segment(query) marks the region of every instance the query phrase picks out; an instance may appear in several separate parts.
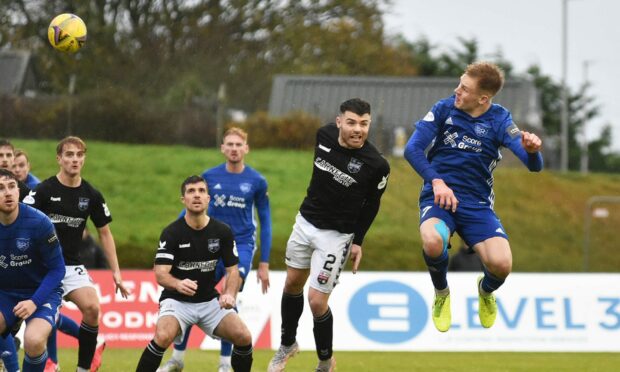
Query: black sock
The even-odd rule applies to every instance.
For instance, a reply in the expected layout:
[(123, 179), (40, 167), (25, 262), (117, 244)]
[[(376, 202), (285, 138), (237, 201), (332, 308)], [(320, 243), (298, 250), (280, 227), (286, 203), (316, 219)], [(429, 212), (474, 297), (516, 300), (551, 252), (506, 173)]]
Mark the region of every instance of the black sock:
[(161, 347), (156, 344), (152, 339), (143, 352), (140, 359), (137, 367), (135, 372), (152, 372), (156, 371), (160, 364), (166, 349)]
[(303, 292), (299, 294), (291, 294), (283, 293), (281, 304), (281, 315), (282, 319), (281, 334), (281, 344), (285, 346), (290, 346), (295, 342), (297, 329), (299, 320), (303, 312), (304, 302)]
[(78, 338), (79, 347), (78, 354), (78, 366), (85, 369), (90, 369), (96, 347), (98, 332), (98, 326), (92, 326), (85, 324), (87, 323), (81, 322)]
[(437, 257), (432, 258), (426, 255), (426, 254), (423, 250), (423, 256), (428, 268), (431, 278), (432, 282), (436, 290), (442, 290), (448, 287), (447, 278), (448, 265), (449, 261), (449, 256), (447, 250), (448, 249), (444, 249), (441, 255)]
[(326, 313), (319, 317), (314, 318), (314, 326), (313, 330), (318, 358), (321, 360), (327, 360), (331, 358), (333, 353), (332, 345), (333, 343), (333, 317), (329, 306)]
[(231, 364), (235, 372), (250, 372), (253, 360), (252, 352), (253, 352), (252, 344), (244, 346), (235, 345), (233, 349), (231, 360)]

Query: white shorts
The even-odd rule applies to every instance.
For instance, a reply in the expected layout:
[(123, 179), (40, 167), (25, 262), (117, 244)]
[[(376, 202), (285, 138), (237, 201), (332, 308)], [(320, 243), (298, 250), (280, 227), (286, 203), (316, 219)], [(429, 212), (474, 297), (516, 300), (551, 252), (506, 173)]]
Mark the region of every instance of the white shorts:
[(287, 244), (285, 259), (287, 266), (298, 269), (310, 269), (310, 287), (324, 293), (330, 293), (338, 282), (338, 278), (348, 259), (354, 233), (343, 233), (333, 230), (318, 229), (298, 213), (294, 227)]
[(62, 281), (63, 292), (63, 296), (67, 296), (71, 292), (74, 290), (85, 287), (94, 287), (93, 281), (84, 265), (77, 265), (75, 266), (66, 266), (66, 273)]
[(181, 334), (176, 337), (174, 341), (175, 344), (180, 344), (184, 337), (186, 331), (190, 326), (195, 324), (207, 335), (215, 339), (220, 339), (214, 333), (216, 328), (225, 316), (232, 313), (236, 313), (234, 309), (224, 309), (220, 307), (218, 297), (206, 302), (194, 303), (178, 301), (174, 299), (169, 298), (164, 300), (160, 304), (159, 317), (166, 316), (172, 316), (176, 318), (179, 323), (181, 330)]

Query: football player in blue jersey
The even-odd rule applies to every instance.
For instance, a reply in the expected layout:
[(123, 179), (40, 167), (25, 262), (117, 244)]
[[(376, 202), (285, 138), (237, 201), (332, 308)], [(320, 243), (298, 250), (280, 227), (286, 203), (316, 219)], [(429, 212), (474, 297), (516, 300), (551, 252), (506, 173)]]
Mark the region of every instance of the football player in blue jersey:
[[(17, 179), (10, 170), (0, 169), (0, 342), (5, 342), (7, 334), (18, 329), (22, 320), (27, 321), (24, 337), (25, 353), (23, 363), (23, 371), (43, 371), (47, 359), (46, 342), (58, 315), (62, 294), (61, 281), (65, 273), (65, 267), (59, 242), (52, 222), (44, 214), (29, 206), (19, 203), (19, 191)], [(10, 372), (20, 369), (15, 365), (4, 365)]]
[[(250, 271), (254, 254), (257, 248), (256, 239), (257, 222), (254, 215), (255, 208), (260, 222), (260, 257), (257, 273), (257, 279), (261, 284), (263, 294), (269, 289), (269, 262), (271, 246), (271, 223), (270, 210), (266, 179), (256, 170), (245, 164), (244, 159), (249, 150), (246, 132), (239, 128), (233, 127), (224, 132), (221, 150), (226, 162), (205, 171), (202, 176), (210, 186), (209, 193), (211, 198), (208, 209), (208, 215), (226, 223), (232, 228), (239, 255), (239, 270), (242, 280), (241, 290)], [(171, 359), (157, 371), (161, 372), (180, 371), (183, 367), (183, 359), (189, 336), (189, 329), (181, 344), (175, 344)], [(232, 344), (226, 340), (222, 340), (218, 372), (232, 371), (231, 364)], [(218, 282), (226, 273), (224, 265), (220, 260), (216, 272)]]
[(542, 141), (535, 134), (519, 130), (507, 109), (491, 101), (504, 84), (504, 72), (495, 64), (483, 61), (471, 64), (467, 67), (451, 97), (438, 101), (422, 120), (416, 122), (416, 129), (406, 145), (405, 157), (425, 182), (419, 198), (420, 215), (420, 230), (423, 247), (423, 255), (436, 291), (432, 312), (432, 317), (436, 328), (443, 333), (451, 326), (450, 300), (447, 276), (449, 238), (456, 231), (468, 245), (479, 255), (484, 265), (484, 275), (478, 278), (479, 314), (481, 325), (487, 329), (494, 324), (497, 312), (497, 307), (493, 293), (503, 284), (512, 267), (512, 256), (507, 233), (494, 212), (493, 171), (501, 159), (500, 147), (507, 147), (534, 173), (543, 169), (543, 161), (541, 153)]

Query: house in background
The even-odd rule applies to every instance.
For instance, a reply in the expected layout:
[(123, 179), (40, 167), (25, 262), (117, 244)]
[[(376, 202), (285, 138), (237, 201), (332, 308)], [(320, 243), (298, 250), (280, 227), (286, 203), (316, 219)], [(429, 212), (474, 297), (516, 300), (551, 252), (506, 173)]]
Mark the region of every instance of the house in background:
[(37, 95), (39, 81), (32, 61), (33, 57), (32, 53), (28, 51), (12, 50), (4, 50), (0, 52), (0, 95), (7, 95), (33, 97)]

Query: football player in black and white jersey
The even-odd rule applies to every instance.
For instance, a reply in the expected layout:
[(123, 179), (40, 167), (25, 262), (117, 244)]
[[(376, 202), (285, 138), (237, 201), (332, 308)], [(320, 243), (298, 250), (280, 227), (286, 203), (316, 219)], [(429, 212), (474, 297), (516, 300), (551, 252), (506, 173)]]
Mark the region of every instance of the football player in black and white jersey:
[[(185, 215), (171, 223), (162, 232), (155, 259), (154, 269), (157, 282), (164, 288), (160, 300), (160, 309), (154, 337), (143, 352), (137, 367), (137, 372), (155, 371), (160, 364), (165, 351), (173, 341), (180, 342), (191, 325), (197, 325), (208, 335), (217, 339), (222, 338), (231, 342), (234, 346), (231, 362), (234, 371), (250, 371), (252, 363), (252, 338), (248, 329), (234, 309), (236, 298), (241, 282), (238, 266), (239, 262), (232, 231), (228, 225), (208, 216), (206, 212), (210, 199), (206, 182), (201, 176), (190, 176), (181, 185), (181, 200), (185, 206)], [(220, 258), (226, 269), (226, 281), (223, 292), (220, 296), (215, 288), (217, 284), (215, 270)]]
[[(93, 359), (97, 345), (98, 328), (100, 308), (98, 296), (88, 272), (81, 261), (79, 249), (87, 220), (90, 216), (96, 228), (113, 277), (116, 289), (126, 299), (130, 292), (124, 287), (118, 262), (114, 239), (109, 225), (112, 220), (110, 212), (101, 193), (80, 176), (84, 165), (87, 147), (80, 138), (71, 136), (63, 139), (57, 145), (56, 156), (59, 167), (58, 173), (42, 182), (24, 199), (24, 203), (29, 204), (45, 213), (53, 222), (61, 244), (66, 267), (66, 274), (63, 280), (63, 295), (66, 300), (74, 302), (82, 313), (82, 321), (78, 333), (78, 371), (98, 370), (100, 362), (98, 354), (93, 366)], [(51, 354), (56, 352), (54, 333), (48, 346)]]
[(390, 170), (388, 163), (367, 139), (371, 122), (370, 104), (356, 97), (342, 103), (335, 123), (327, 124), (318, 130), (314, 158), (313, 174), (287, 245), (285, 261), (287, 265), (287, 274), (281, 302), (282, 323), (281, 346), (269, 364), (268, 371), (282, 371), (288, 359), (299, 351), (296, 339), (298, 322), (303, 310), (303, 287), (310, 277), (308, 300), (314, 319), (314, 334), (319, 363), (316, 371), (333, 371), (335, 362), (332, 356), (333, 318), (327, 301), (349, 256), (352, 262), (352, 272), (356, 273), (362, 258), (362, 242), (379, 209), (380, 199), (386, 188)]

